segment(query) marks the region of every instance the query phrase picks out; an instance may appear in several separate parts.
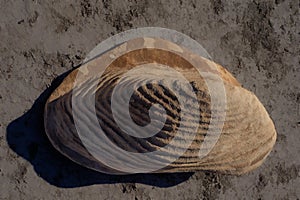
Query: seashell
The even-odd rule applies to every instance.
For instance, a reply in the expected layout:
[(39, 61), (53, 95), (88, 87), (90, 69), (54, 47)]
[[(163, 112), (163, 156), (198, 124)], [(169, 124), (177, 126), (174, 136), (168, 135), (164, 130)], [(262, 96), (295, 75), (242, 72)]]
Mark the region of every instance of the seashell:
[[(257, 168), (265, 159), (272, 149), (276, 139), (276, 133), (274, 125), (267, 112), (255, 95), (242, 87), (238, 81), (223, 67), (184, 48), (165, 40), (154, 38), (140, 38), (128, 41), (73, 70), (50, 96), (45, 106), (44, 121), (46, 133), (52, 144), (57, 150), (70, 159), (84, 166), (101, 172), (110, 174), (174, 172), (188, 172), (200, 170), (209, 170), (232, 174), (241, 174)], [(226, 105), (217, 102), (216, 106), (212, 107), (212, 92), (218, 95), (218, 91), (210, 91), (207, 82), (213, 84), (217, 82), (216, 75), (221, 80), (226, 94)], [(164, 154), (152, 155), (148, 157), (155, 167), (151, 171), (148, 165), (140, 160), (138, 156), (144, 156), (164, 148)], [(112, 154), (108, 146), (102, 147), (102, 137), (108, 138), (109, 142), (127, 154)], [(192, 90), (188, 92), (186, 88), (179, 88), (178, 73), (187, 80)], [(140, 131), (131, 131), (142, 135), (130, 135), (131, 125), (126, 127), (128, 120), (128, 113)], [(79, 135), (76, 120), (83, 124), (82, 132), (93, 139), (89, 140)], [(127, 84), (135, 86), (129, 100), (129, 105), (124, 104), (128, 91)], [(150, 123), (156, 129), (156, 134), (150, 135), (145, 134)], [(220, 116), (220, 120), (212, 124), (212, 112)], [(183, 137), (172, 143), (179, 130), (183, 133)], [(96, 124), (87, 113), (94, 113), (98, 120)], [(105, 70), (101, 77), (96, 76), (100, 67)], [(119, 168), (112, 167), (109, 163), (114, 162), (119, 163)], [(184, 149), (185, 140), (190, 140), (190, 144)], [(123, 119), (126, 130), (119, 127)], [(79, 110), (75, 121), (74, 108)], [(98, 132), (97, 126), (102, 127), (103, 133)], [(155, 168), (162, 163), (168, 163), (163, 167)], [(156, 78), (162, 81), (146, 82)], [(85, 98), (88, 94), (93, 94), (91, 99)], [(73, 99), (78, 97), (79, 101), (75, 104)], [(166, 116), (165, 121), (159, 120), (162, 116)], [(195, 65), (201, 70), (201, 74), (196, 70)], [(181, 98), (175, 95), (176, 88)], [(151, 120), (154, 115), (158, 120)], [(214, 134), (219, 129), (220, 135)], [(187, 105), (186, 111), (181, 107)], [(211, 127), (212, 134), (207, 133)], [(94, 107), (88, 105), (94, 102)], [(159, 106), (152, 109), (154, 104)], [(173, 68), (177, 72), (171, 73)], [(115, 96), (115, 103), (111, 100)], [(165, 112), (160, 112), (162, 107)], [(134, 68), (138, 69), (131, 73)], [(96, 87), (90, 85), (95, 83)], [(116, 118), (121, 122), (117, 123)], [(208, 148), (207, 144), (213, 147)], [(156, 70), (161, 66), (161, 70)], [(202, 152), (204, 156), (199, 156)], [(128, 155), (126, 158), (121, 156)], [(145, 66), (140, 68), (136, 66)]]

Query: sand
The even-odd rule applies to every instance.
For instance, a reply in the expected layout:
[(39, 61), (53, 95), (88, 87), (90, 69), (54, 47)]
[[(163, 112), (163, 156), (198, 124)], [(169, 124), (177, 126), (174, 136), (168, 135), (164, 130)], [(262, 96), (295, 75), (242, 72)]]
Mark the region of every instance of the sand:
[[(290, 0), (260, 1), (214, 1), (145, 1), (109, 1), (88, 0), (66, 1), (0, 1), (0, 159), (0, 199), (158, 199), (300, 199), (300, 155), (300, 106), (299, 15), (299, 2)], [(177, 30), (186, 34), (201, 43), (214, 59), (232, 73), (244, 87), (255, 93), (266, 108), (274, 122), (278, 135), (274, 149), (260, 168), (241, 176), (224, 175), (211, 172), (202, 172), (178, 174), (111, 176), (92, 171), (79, 166), (58, 153), (51, 145), (45, 134), (43, 124), (43, 112), (45, 101), (69, 70), (75, 68), (98, 43), (111, 36), (125, 30), (147, 26), (158, 26)]]

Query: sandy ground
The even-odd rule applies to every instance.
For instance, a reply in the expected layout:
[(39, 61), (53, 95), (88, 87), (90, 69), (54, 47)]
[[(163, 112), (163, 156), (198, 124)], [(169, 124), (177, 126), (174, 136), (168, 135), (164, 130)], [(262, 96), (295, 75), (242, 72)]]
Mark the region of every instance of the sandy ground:
[[(0, 5), (0, 133), (0, 199), (137, 199), (286, 199), (300, 199), (300, 134), (300, 68), (299, 53), (300, 49), (299, 0), (254, 1), (230, 1), (226, 3), (220, 0), (202, 1), (164, 0), (160, 1), (132, 0), (101, 0), (51, 1), (25, 0), (21, 1), (1, 0)], [(43, 126), (43, 109), (45, 101), (49, 94), (58, 84), (64, 73), (78, 65), (95, 45), (112, 35), (128, 29), (146, 26), (155, 26), (171, 28), (187, 34), (202, 44), (216, 61), (230, 70), (246, 88), (254, 92), (265, 106), (274, 121), (278, 134), (277, 141), (273, 151), (261, 167), (254, 171), (241, 176), (224, 175), (208, 172), (162, 175), (109, 176), (83, 168), (65, 158), (53, 149), (46, 137)]]

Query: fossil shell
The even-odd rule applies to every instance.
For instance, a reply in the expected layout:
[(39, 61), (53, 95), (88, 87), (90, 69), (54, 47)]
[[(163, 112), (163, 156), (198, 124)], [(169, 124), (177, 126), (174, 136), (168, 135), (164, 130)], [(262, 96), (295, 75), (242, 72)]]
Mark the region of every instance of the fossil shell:
[[(88, 85), (80, 89), (80, 96), (95, 92), (95, 110), (100, 125), (108, 138), (118, 147), (130, 152), (142, 153), (155, 151), (168, 144), (175, 136), (178, 129), (178, 124), (183, 120), (180, 116), (180, 109), (181, 105), (172, 91), (160, 84), (146, 84), (135, 91), (131, 99), (129, 107), (130, 116), (134, 122), (142, 127), (149, 123), (149, 109), (153, 103), (158, 103), (165, 109), (167, 117), (160, 132), (150, 137), (142, 138), (131, 136), (120, 129), (115, 121), (111, 106), (111, 98), (120, 78), (130, 70), (139, 65), (150, 63), (154, 66), (161, 64), (174, 68), (187, 79), (192, 86), (196, 99), (186, 93), (186, 102), (191, 101), (195, 103), (190, 105), (190, 116), (200, 110), (199, 120), (184, 120), (182, 130), (188, 135), (191, 127), (196, 127), (196, 132), (191, 144), (178, 159), (167, 166), (152, 172), (187, 172), (199, 170), (210, 170), (233, 174), (242, 174), (258, 167), (271, 151), (276, 139), (276, 132), (273, 123), (265, 109), (254, 94), (241, 87), (239, 83), (230, 73), (220, 66), (168, 41), (151, 38), (138, 38), (127, 42), (103, 54), (99, 57), (86, 63), (79, 68), (71, 72), (51, 95), (48, 100), (45, 107), (44, 122), (47, 135), (55, 148), (70, 159), (86, 167), (102, 172), (112, 174), (120, 174), (125, 173), (102, 163), (90, 153), (79, 136), (75, 125), (72, 107), (72, 95), (78, 95), (73, 93), (75, 80), (79, 73), (83, 74), (88, 73), (97, 73), (97, 67), (107, 67), (104, 74), (98, 80), (86, 80), (98, 82), (96, 92)], [(221, 133), (216, 143), (208, 154), (202, 158), (198, 156), (201, 146), (206, 137), (213, 140), (214, 135), (206, 135), (209, 127), (211, 114), (211, 97), (205, 81), (193, 65), (200, 67), (202, 71), (217, 75), (223, 80), (226, 97), (225, 118)], [(82, 111), (81, 122), (89, 124), (89, 119), (84, 117), (85, 113), (90, 111), (86, 105), (88, 102), (82, 101), (78, 106)], [(154, 76), (161, 76), (160, 72), (156, 72), (155, 68), (148, 67), (148, 72)], [(125, 89), (119, 88), (117, 101), (121, 100)], [(84, 129), (88, 132), (93, 132), (93, 126)], [(181, 148), (181, 143), (177, 142), (174, 149)], [(215, 70), (204, 66), (215, 65)], [(126, 117), (123, 113), (119, 113), (121, 119)], [(137, 82), (143, 83), (142, 76)], [(166, 152), (171, 155), (177, 152)], [(162, 158), (168, 161), (169, 156)], [(213, 83), (214, 77), (209, 77)], [(110, 66), (103, 66), (105, 62)], [(170, 75), (171, 79), (177, 80)]]

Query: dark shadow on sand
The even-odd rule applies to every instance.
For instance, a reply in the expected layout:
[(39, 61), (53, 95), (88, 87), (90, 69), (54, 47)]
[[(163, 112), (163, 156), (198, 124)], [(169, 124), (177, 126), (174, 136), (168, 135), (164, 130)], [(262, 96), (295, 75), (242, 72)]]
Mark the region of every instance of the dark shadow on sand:
[(47, 182), (58, 187), (67, 188), (71, 188), (96, 184), (134, 183), (140, 183), (160, 187), (170, 187), (176, 185), (185, 181), (191, 177), (194, 173), (151, 174), (118, 175), (109, 175), (94, 171), (81, 166), (73, 162), (56, 151), (45, 134), (43, 122), (43, 116), (45, 103), (50, 94), (61, 82), (66, 75), (70, 73), (70, 70), (57, 78), (52, 82), (51, 86), (42, 93), (34, 103), (31, 109), (23, 115), (11, 122), (7, 128), (7, 141), (11, 149), (19, 155), (29, 161), (33, 166), (37, 174)]

